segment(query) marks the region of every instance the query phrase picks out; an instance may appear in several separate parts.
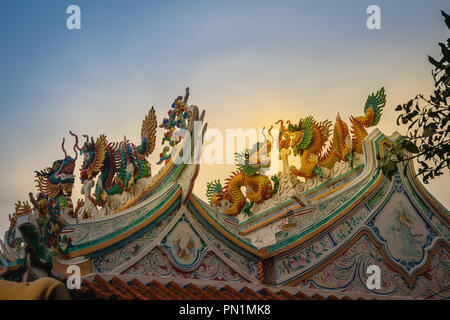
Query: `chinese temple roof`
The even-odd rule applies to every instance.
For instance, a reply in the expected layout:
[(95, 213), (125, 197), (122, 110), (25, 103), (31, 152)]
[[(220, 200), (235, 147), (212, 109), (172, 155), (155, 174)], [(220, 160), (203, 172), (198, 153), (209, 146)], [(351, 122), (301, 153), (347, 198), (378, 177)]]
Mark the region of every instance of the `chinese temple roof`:
[[(156, 117), (153, 107), (143, 121), (140, 146), (136, 146), (125, 138), (122, 142), (109, 142), (103, 134), (95, 140), (85, 135), (86, 141), (81, 148), (74, 133), (76, 157), (69, 157), (62, 144), (65, 158), (37, 173), (39, 194), (30, 196), (32, 212), (24, 216), (19, 214), (30, 211), (28, 203), (19, 202), (1, 246), (0, 278), (26, 281), (57, 274), (63, 279), (71, 275), (67, 267), (78, 266), (82, 284), (79, 294), (88, 294), (97, 299), (363, 299), (405, 298), (410, 299), (444, 298), (449, 281), (449, 264), (450, 212), (431, 196), (417, 179), (413, 163), (389, 180), (379, 168), (381, 160), (401, 135), (386, 136), (376, 128), (369, 133), (364, 128), (377, 125), (385, 101), (384, 88), (368, 97), (363, 116), (351, 119), (352, 131), (338, 114), (331, 134), (332, 123), (328, 120), (317, 122), (311, 117), (301, 118), (299, 124), (284, 126), (282, 119), (273, 124), (280, 127), (279, 142), (283, 163), (283, 169), (270, 177), (266, 175), (262, 164), (248, 164), (247, 158), (265, 159), (260, 150), (274, 150), (268, 140), (236, 155), (236, 169), (223, 184), (217, 179), (207, 184), (207, 202), (192, 193), (201, 164), (182, 161), (185, 156), (195, 155), (195, 149), (187, 137), (200, 122), (200, 140), (206, 131), (205, 112), (187, 104), (188, 93), (177, 98), (160, 126), (166, 130), (162, 143), (166, 143), (158, 163), (165, 163), (156, 174), (150, 174), (150, 164), (146, 159), (155, 146)], [(86, 157), (80, 174), (85, 198), (72, 205), (71, 194), (74, 182), (74, 163), (80, 153)], [(380, 288), (368, 288), (368, 266), (375, 266), (381, 275)], [(300, 169), (290, 167), (288, 158), (291, 151), (304, 159)], [(333, 148), (325, 152), (325, 144), (314, 146), (317, 141), (326, 142), (329, 137)], [(68, 178), (57, 184), (49, 177), (61, 175)], [(38, 263), (27, 263), (30, 249)], [(310, 157), (307, 153), (324, 149)], [(290, 139), (296, 140), (293, 148)]]

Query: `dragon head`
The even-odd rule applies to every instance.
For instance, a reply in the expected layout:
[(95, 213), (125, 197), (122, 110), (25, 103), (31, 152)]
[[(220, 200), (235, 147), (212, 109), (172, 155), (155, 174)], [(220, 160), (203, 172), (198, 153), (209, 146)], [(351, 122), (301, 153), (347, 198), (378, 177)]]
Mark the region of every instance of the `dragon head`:
[(80, 179), (83, 184), (86, 180), (90, 180), (94, 178), (100, 171), (103, 165), (103, 162), (105, 158), (106, 148), (107, 147), (106, 136), (102, 134), (94, 143), (93, 137), (90, 138), (86, 135), (82, 135), (86, 140), (81, 149), (78, 145), (78, 137), (71, 132), (69, 133), (76, 138), (76, 143), (73, 150), (77, 149), (83, 157), (83, 161), (82, 165), (80, 169)]
[(310, 144), (312, 139), (313, 133), (314, 121), (313, 117), (310, 116), (304, 119), (300, 119), (298, 124), (293, 125), (288, 121), (288, 127), (285, 131), (286, 135), (290, 137), (290, 146), (293, 150), (295, 155), (302, 154), (303, 150), (307, 148)]
[(61, 194), (70, 196), (72, 192), (73, 185), (75, 180), (75, 176), (73, 174), (75, 166), (75, 163), (77, 156), (74, 158), (68, 156), (64, 148), (64, 138), (62, 144), (62, 149), (65, 155), (63, 159), (54, 161), (52, 166), (44, 169), (40, 171), (35, 171), (36, 175), (37, 188), (41, 191), (40, 192), (52, 198), (54, 198)]

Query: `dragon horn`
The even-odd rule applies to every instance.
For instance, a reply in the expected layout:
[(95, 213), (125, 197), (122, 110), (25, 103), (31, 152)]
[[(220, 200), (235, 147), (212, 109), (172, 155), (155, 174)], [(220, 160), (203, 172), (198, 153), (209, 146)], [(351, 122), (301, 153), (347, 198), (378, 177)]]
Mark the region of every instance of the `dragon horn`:
[(84, 143), (88, 143), (89, 142), (89, 138), (88, 135), (83, 135), (84, 138), (86, 138), (86, 142)]
[(65, 155), (65, 158), (69, 157), (67, 155), (67, 153), (64, 147), (65, 139), (66, 138), (63, 138), (62, 143), (62, 149)]
[(271, 125), (270, 129), (268, 130), (268, 134), (272, 139), (271, 130), (273, 129), (273, 125)]
[(184, 103), (186, 104), (188, 100), (190, 94), (189, 87), (187, 87), (185, 93), (184, 100), (183, 98), (183, 103)]
[(265, 128), (264, 126), (262, 131), (263, 132), (261, 132), (264, 137), (266, 143), (267, 141), (267, 136), (265, 134)]
[(280, 119), (280, 121), (279, 119), (276, 123), (275, 121), (275, 124), (281, 123), (280, 126), (280, 130), (281, 132), (285, 132), (284, 121)]
[(78, 148), (78, 151), (81, 151), (80, 147), (78, 145), (78, 136), (71, 131), (69, 131), (70, 134), (75, 137), (76, 140), (74, 145), (73, 149), (75, 153), (75, 160), (77, 159), (78, 155), (77, 150)]

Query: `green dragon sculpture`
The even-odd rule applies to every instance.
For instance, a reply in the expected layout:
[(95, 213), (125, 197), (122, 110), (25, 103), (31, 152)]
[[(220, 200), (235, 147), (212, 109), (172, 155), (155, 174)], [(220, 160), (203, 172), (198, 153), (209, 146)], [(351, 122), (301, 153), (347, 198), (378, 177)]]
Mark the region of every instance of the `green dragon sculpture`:
[[(88, 195), (91, 201), (100, 207), (104, 206), (107, 196), (117, 195), (129, 190), (138, 180), (152, 176), (150, 165), (146, 158), (153, 152), (155, 145), (156, 129), (157, 125), (155, 111), (152, 107), (143, 121), (141, 132), (141, 144), (137, 146), (129, 142), (125, 137), (121, 143), (114, 143), (108, 142), (104, 134), (100, 135), (94, 143), (93, 137), (89, 138), (87, 135), (83, 135), (86, 140), (81, 148), (76, 143), (76, 147), (84, 159), (80, 172), (80, 179), (83, 184), (99, 175), (95, 188), (94, 197)], [(77, 135), (70, 133), (78, 139)]]
[[(225, 199), (231, 202), (233, 205), (225, 210), (223, 214), (230, 215), (236, 215), (242, 212), (247, 215), (251, 215), (251, 209), (254, 203), (260, 203), (271, 197), (278, 189), (278, 182), (276, 176), (272, 177), (276, 187), (272, 187), (271, 179), (267, 176), (261, 173), (262, 169), (270, 167), (270, 160), (261, 153), (262, 148), (267, 148), (267, 144), (262, 145), (257, 142), (250, 151), (248, 149), (236, 154), (236, 164), (237, 170), (232, 173), (230, 177), (226, 179), (225, 185), (223, 188), (219, 180), (208, 182), (206, 194), (211, 205), (218, 206), (221, 200)], [(243, 186), (247, 187), (248, 191), (247, 195), (244, 195), (241, 190)]]

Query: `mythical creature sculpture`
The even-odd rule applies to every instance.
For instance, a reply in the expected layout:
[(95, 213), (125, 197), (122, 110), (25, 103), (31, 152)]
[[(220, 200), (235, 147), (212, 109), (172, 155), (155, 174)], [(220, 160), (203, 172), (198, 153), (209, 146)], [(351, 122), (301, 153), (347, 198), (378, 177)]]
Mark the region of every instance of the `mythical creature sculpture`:
[[(236, 215), (243, 211), (247, 214), (252, 214), (248, 211), (253, 205), (253, 203), (260, 203), (269, 198), (276, 192), (272, 186), (271, 179), (267, 176), (261, 173), (261, 170), (270, 166), (270, 160), (267, 156), (267, 143), (264, 144), (256, 143), (251, 150), (246, 150), (236, 154), (236, 166), (238, 170), (233, 172), (227, 180), (224, 188), (218, 180), (207, 183), (207, 196), (211, 204), (215, 206), (219, 205), (220, 201), (225, 199), (231, 202), (233, 205), (225, 210), (223, 214), (230, 215)], [(247, 195), (244, 195), (241, 190), (244, 185), (247, 189)], [(276, 184), (276, 175), (274, 181)]]
[(6, 234), (6, 242), (9, 247), (13, 248), (17, 248), (17, 240), (15, 236), (16, 234), (16, 229), (18, 218), (29, 214), (33, 211), (28, 201), (23, 202), (19, 201), (15, 204), (15, 211), (13, 215), (9, 215), (10, 226)]
[[(59, 243), (61, 239), (60, 234), (65, 224), (64, 215), (71, 216), (73, 212), (71, 197), (75, 177), (73, 173), (75, 166), (77, 155), (73, 158), (68, 156), (64, 148), (64, 140), (63, 138), (62, 149), (65, 155), (64, 159), (54, 161), (52, 166), (36, 172), (36, 181), (39, 192), (35, 198), (33, 194), (29, 193), (30, 202), (33, 204), (33, 210), (28, 202), (18, 202), (14, 213), (10, 220), (10, 227), (7, 233), (7, 242), (10, 247), (16, 247), (16, 236), (15, 232), (18, 218), (27, 215), (27, 220), (33, 223), (39, 232), (41, 238), (46, 247), (54, 249), (59, 254)], [(66, 238), (65, 241), (69, 243), (71, 241)]]
[(95, 188), (93, 196), (85, 194), (93, 204), (101, 207), (105, 206), (106, 200), (108, 196), (119, 195), (125, 191), (130, 192), (134, 185), (140, 180), (151, 176), (151, 169), (146, 157), (153, 152), (155, 146), (156, 128), (156, 117), (154, 108), (152, 107), (143, 121), (141, 132), (141, 143), (138, 147), (131, 143), (124, 137), (123, 141), (119, 143), (114, 143), (108, 142), (104, 134), (100, 135), (95, 142), (92, 136), (90, 139), (87, 135), (83, 135), (86, 140), (81, 148), (76, 144), (75, 148), (83, 155), (84, 159), (80, 172), (80, 179), (83, 184), (87, 183), (95, 178), (99, 175)]
[[(367, 135), (366, 128), (376, 125), (379, 121), (382, 110), (386, 103), (384, 88), (381, 88), (377, 93), (369, 95), (366, 102), (363, 116), (350, 118), (352, 125), (351, 135), (347, 125), (338, 114), (332, 131), (332, 122), (328, 120), (318, 122), (311, 116), (301, 119), (296, 125), (280, 120), (275, 123), (280, 125), (278, 138), (278, 143), (280, 150), (279, 156), (283, 163), (283, 171), (277, 175), (273, 176), (274, 187), (277, 191), (280, 182), (280, 177), (288, 181), (292, 181), (291, 175), (305, 178), (306, 182), (314, 182), (313, 178), (318, 177), (321, 181), (326, 171), (326, 175), (329, 179), (337, 162), (348, 163), (351, 168), (357, 153), (361, 155), (363, 151), (362, 144), (363, 140)], [(207, 183), (207, 196), (211, 204), (219, 207), (225, 198), (233, 204), (225, 210), (224, 214), (235, 215), (241, 212), (248, 213), (254, 203), (260, 203), (270, 198), (273, 194), (271, 180), (259, 172), (266, 164), (259, 161), (248, 162), (249, 156), (259, 156), (259, 145), (255, 145), (253, 149), (236, 155), (238, 171), (234, 172), (226, 181), (225, 188), (218, 180)], [(299, 169), (293, 166), (289, 167), (288, 158), (291, 153), (295, 156), (299, 155), (301, 165)], [(271, 150), (271, 141), (267, 139), (264, 146), (269, 155)], [(247, 186), (248, 196), (244, 195), (241, 191), (241, 186)], [(332, 136), (328, 150), (324, 150), (329, 137)], [(273, 125), (268, 131), (270, 138)], [(284, 185), (283, 192), (287, 190)]]
[(60, 234), (65, 224), (63, 215), (73, 216), (73, 207), (71, 198), (73, 186), (76, 177), (73, 174), (77, 157), (76, 151), (74, 145), (75, 158), (68, 156), (64, 148), (64, 138), (62, 148), (65, 155), (64, 159), (55, 161), (52, 166), (40, 171), (36, 171), (36, 177), (37, 187), (40, 191), (35, 199), (32, 193), (29, 194), (30, 200), (39, 215), (37, 221), (41, 237), (48, 248), (56, 248), (58, 251), (58, 244), (60, 240)]
[(293, 151), (294, 155), (300, 155), (301, 161), (301, 167), (298, 169), (292, 166), (291, 171), (298, 176), (306, 178), (311, 178), (317, 175), (322, 177), (322, 169), (325, 168), (331, 169), (337, 161), (343, 161), (350, 162), (352, 167), (353, 163), (354, 153), (363, 154), (362, 144), (363, 140), (367, 135), (366, 128), (376, 125), (379, 121), (383, 107), (385, 106), (385, 98), (384, 87), (375, 94), (370, 95), (366, 102), (364, 110), (364, 115), (356, 118), (351, 117), (353, 139), (351, 136), (347, 124), (342, 120), (338, 114), (335, 122), (331, 144), (326, 152), (322, 153), (330, 134), (331, 122), (327, 120), (322, 122), (317, 122), (310, 116), (304, 119), (301, 119), (297, 125), (293, 125), (288, 122), (288, 128), (284, 127), (281, 119), (280, 149), (288, 145)]
[(174, 148), (184, 137), (187, 131), (188, 127), (190, 121), (191, 113), (188, 108), (187, 104), (190, 92), (189, 93), (189, 88), (186, 88), (185, 95), (184, 97), (178, 96), (172, 104), (171, 106), (171, 110), (168, 111), (168, 118), (164, 118), (162, 122), (159, 127), (164, 129), (167, 131), (164, 134), (162, 141), (163, 146), (167, 141), (170, 146), (165, 146), (160, 154), (160, 159), (156, 164), (161, 164), (164, 160), (165, 164), (170, 160), (171, 156), (171, 148)]

